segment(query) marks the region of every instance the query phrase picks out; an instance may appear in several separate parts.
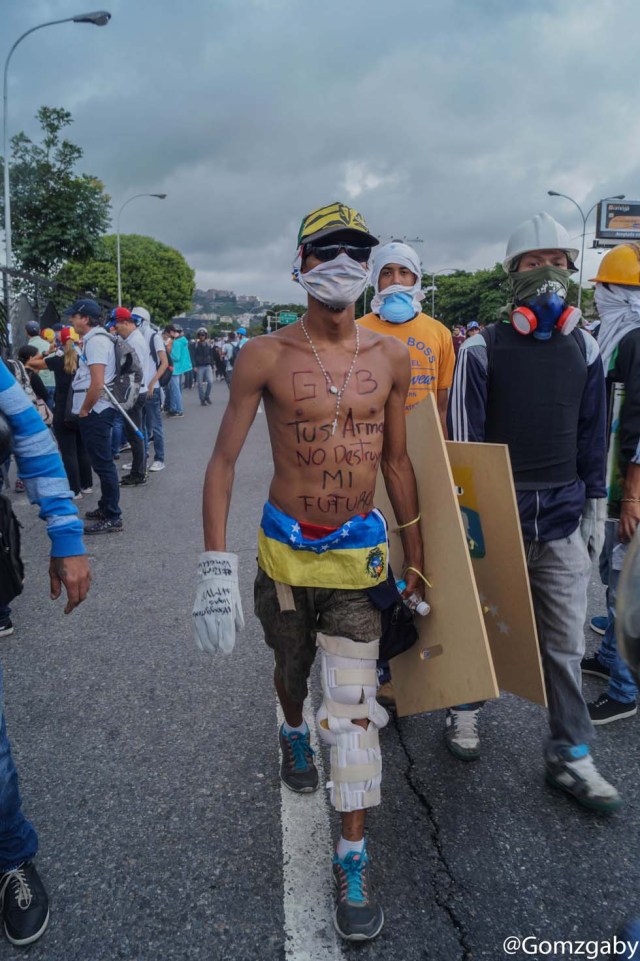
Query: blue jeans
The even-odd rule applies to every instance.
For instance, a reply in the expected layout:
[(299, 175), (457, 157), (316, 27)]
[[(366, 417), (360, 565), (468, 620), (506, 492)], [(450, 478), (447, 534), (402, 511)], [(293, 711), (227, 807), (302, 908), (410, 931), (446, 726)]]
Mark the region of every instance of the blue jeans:
[(182, 375), (178, 374), (173, 374), (169, 386), (169, 410), (173, 413), (183, 413), (182, 387), (181, 380)]
[(12, 757), (3, 710), (3, 689), (2, 670), (0, 667), (0, 707), (1, 711), (0, 734), (0, 871), (5, 871), (15, 867), (23, 862), (33, 859), (38, 849), (38, 839), (34, 827), (24, 816), (21, 806), (17, 773)]
[(196, 368), (199, 399), (201, 403), (209, 400), (214, 380), (212, 365), (203, 365)]
[(112, 429), (116, 415), (115, 408), (109, 407), (97, 414), (93, 410), (88, 416), (79, 418), (81, 435), (93, 469), (100, 479), (101, 496), (97, 504), (108, 520), (118, 520), (122, 514), (119, 505), (120, 488), (119, 480), (112, 453)]
[(112, 431), (111, 451), (114, 456), (119, 453), (124, 441), (124, 421), (122, 415), (116, 411)]
[(155, 387), (151, 399), (147, 398), (146, 404), (143, 411), (143, 432), (145, 436), (145, 449), (148, 450), (150, 436), (153, 435), (154, 459), (156, 461), (164, 462), (165, 456), (163, 427), (161, 413), (161, 392), (159, 387)]
[(629, 545), (619, 543), (618, 536), (619, 521), (615, 520), (607, 520), (605, 527), (605, 540), (600, 559), (600, 573), (602, 581), (607, 587), (606, 598), (608, 621), (606, 631), (596, 655), (599, 661), (610, 670), (610, 679), (608, 691), (609, 696), (618, 701), (625, 703), (634, 703), (638, 693), (638, 688), (629, 669), (618, 653), (615, 631), (615, 613), (618, 583), (621, 569)]

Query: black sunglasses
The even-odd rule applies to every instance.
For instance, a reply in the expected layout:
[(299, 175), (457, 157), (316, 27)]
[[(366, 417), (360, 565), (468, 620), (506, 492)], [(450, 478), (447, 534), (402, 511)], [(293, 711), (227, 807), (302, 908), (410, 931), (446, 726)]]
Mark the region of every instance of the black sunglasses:
[(311, 243), (307, 243), (304, 247), (304, 252), (305, 256), (311, 254), (324, 263), (329, 262), (337, 257), (340, 252), (344, 252), (352, 259), (360, 263), (367, 263), (371, 254), (371, 247), (363, 247), (350, 245), (342, 243), (323, 245)]

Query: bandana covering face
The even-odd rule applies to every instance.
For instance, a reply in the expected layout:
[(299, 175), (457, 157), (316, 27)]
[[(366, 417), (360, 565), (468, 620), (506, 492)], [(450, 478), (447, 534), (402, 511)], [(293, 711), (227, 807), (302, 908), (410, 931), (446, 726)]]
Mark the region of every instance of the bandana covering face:
[[(425, 296), (421, 289), (422, 281), (422, 272), (419, 257), (415, 250), (408, 245), (398, 242), (392, 242), (376, 249), (373, 255), (371, 281), (376, 291), (371, 303), (372, 311), (386, 319), (382, 310), (385, 298), (390, 297), (395, 294), (411, 294), (413, 309), (412, 317), (406, 317), (407, 321), (420, 312), (421, 303)], [(408, 268), (417, 279), (412, 286), (394, 284), (379, 292), (378, 286), (380, 274), (383, 268), (391, 262)]]
[(618, 285), (610, 285), (608, 289), (603, 283), (596, 283), (594, 298), (601, 321), (598, 343), (606, 376), (613, 353), (618, 344), (627, 333), (640, 325), (640, 287), (629, 287)]
[(319, 264), (307, 272), (302, 273), (302, 246), (293, 262), (293, 279), (299, 283), (309, 295), (331, 309), (341, 310), (355, 303), (366, 287), (369, 281), (369, 270), (368, 265), (356, 262), (345, 253), (341, 253), (331, 261)]
[(552, 293), (557, 294), (560, 299), (564, 300), (567, 294), (572, 270), (548, 266), (544, 266), (529, 271), (517, 272), (509, 272), (509, 278), (513, 294), (513, 303), (517, 306), (522, 305), (541, 295)]

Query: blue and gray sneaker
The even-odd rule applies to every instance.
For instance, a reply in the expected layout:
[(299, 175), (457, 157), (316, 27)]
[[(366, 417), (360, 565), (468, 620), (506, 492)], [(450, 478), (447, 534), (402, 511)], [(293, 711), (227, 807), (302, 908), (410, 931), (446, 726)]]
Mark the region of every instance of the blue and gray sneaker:
[(591, 630), (600, 635), (604, 635), (606, 632), (608, 621), (608, 617), (605, 615), (598, 615), (591, 618), (590, 625)]
[(365, 844), (362, 853), (349, 852), (343, 860), (336, 854), (333, 859), (332, 868), (333, 878), (337, 889), (334, 925), (339, 935), (346, 940), (355, 941), (371, 940), (379, 934), (384, 924), (384, 913), (382, 907), (369, 896), (369, 863)]
[(282, 761), (280, 774), (282, 782), (292, 791), (298, 793), (312, 793), (318, 788), (318, 773), (313, 760), (314, 752), (310, 744), (310, 735), (308, 729), (305, 735), (298, 732), (286, 733), (282, 725), (279, 732), (279, 741), (282, 754)]
[(621, 807), (623, 801), (616, 789), (603, 778), (596, 769), (587, 745), (567, 745), (546, 756), (546, 778), (548, 783), (572, 796), (578, 803), (591, 810), (606, 814), (610, 813)]

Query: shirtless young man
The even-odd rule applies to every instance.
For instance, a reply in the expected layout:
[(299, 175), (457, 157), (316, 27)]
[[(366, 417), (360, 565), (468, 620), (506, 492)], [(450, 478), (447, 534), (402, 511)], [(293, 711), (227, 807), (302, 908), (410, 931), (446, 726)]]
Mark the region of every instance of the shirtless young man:
[(423, 559), (415, 478), (406, 449), (404, 408), (410, 379), (409, 352), (402, 343), (355, 326), (354, 304), (367, 283), (370, 251), (377, 242), (358, 213), (338, 203), (309, 213), (300, 226), (294, 275), (309, 294), (307, 314), (297, 323), (248, 342), (237, 358), (227, 407), (205, 478), (203, 507), (205, 552), (199, 561), (199, 586), (194, 607), (195, 638), (202, 650), (231, 649), (243, 620), (238, 587), (237, 556), (226, 552), (226, 529), (235, 464), (262, 398), (264, 402), (275, 468), (260, 528), (255, 608), (275, 657), (275, 687), (286, 719), (278, 735), (283, 755), (281, 777), (288, 789), (305, 794), (318, 788), (318, 776), (302, 711), (317, 644), (321, 651), (323, 700), (317, 716), (320, 737), (331, 745), (331, 802), (341, 814), (341, 836), (332, 866), (338, 892), (334, 923), (342, 938), (365, 941), (378, 935), (384, 923), (383, 909), (371, 896), (364, 834), (365, 810), (380, 803), (381, 759), (378, 733), (389, 717), (375, 699), (380, 614), (366, 591), (387, 579), (387, 525), (373, 504), (378, 466), (382, 471), (401, 532), (405, 557), (406, 594), (421, 592)]

